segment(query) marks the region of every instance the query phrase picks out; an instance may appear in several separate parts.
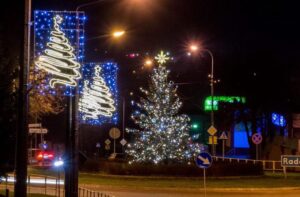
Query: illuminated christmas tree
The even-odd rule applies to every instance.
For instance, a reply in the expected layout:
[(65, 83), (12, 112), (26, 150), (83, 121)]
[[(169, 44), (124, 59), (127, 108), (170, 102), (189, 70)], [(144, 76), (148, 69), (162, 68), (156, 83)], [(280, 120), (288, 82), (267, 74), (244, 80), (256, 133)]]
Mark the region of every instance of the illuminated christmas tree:
[(38, 69), (40, 69), (46, 72), (51, 75), (49, 80), (49, 84), (53, 89), (57, 85), (63, 85), (76, 86), (77, 84), (76, 80), (82, 77), (79, 71), (80, 65), (76, 60), (76, 56), (75, 56), (73, 47), (70, 44), (63, 31), (61, 30), (60, 25), (62, 24), (63, 18), (57, 14), (53, 19), (53, 31), (51, 31), (51, 35), (48, 43), (43, 55), (39, 56), (38, 60), (35, 63)]
[(137, 103), (138, 110), (132, 114), (132, 118), (139, 127), (141, 129), (127, 129), (128, 132), (133, 132), (135, 139), (133, 143), (129, 143), (126, 150), (127, 154), (129, 154), (132, 162), (148, 162), (156, 164), (162, 162), (166, 163), (173, 162), (182, 162), (190, 160), (194, 155), (195, 153), (200, 151), (197, 144), (192, 144), (189, 134), (190, 125), (189, 124), (190, 120), (188, 116), (183, 114), (181, 115), (178, 114), (182, 104), (176, 92), (177, 88), (172, 81), (168, 81), (169, 70), (163, 65), (168, 58), (162, 53), (156, 58), (161, 66), (153, 70), (150, 81), (149, 90), (139, 89), (145, 94), (145, 98), (141, 98), (139, 103)]
[(104, 80), (101, 76), (101, 68), (98, 64), (95, 67), (95, 73), (94, 75), (92, 84), (87, 80), (84, 81), (84, 85), (81, 98), (80, 97), (79, 106), (79, 111), (81, 112), (83, 121), (84, 120), (91, 119), (97, 119), (101, 116), (111, 117), (112, 116), (114, 111), (115, 111), (114, 101), (111, 93)]

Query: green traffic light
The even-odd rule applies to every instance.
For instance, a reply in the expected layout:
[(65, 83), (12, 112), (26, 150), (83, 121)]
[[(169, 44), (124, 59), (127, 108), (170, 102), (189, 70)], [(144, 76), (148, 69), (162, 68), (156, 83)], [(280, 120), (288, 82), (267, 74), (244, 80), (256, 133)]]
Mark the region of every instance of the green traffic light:
[(192, 124), (192, 126), (193, 129), (198, 129), (199, 127), (200, 126), (196, 123)]

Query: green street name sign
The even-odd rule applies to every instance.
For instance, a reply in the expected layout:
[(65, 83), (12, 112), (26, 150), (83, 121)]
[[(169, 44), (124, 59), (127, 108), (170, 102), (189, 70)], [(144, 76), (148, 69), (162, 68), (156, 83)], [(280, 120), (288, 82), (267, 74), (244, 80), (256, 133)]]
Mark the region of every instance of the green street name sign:
[(282, 155), (281, 158), (281, 166), (284, 167), (300, 167), (300, 156), (292, 155)]

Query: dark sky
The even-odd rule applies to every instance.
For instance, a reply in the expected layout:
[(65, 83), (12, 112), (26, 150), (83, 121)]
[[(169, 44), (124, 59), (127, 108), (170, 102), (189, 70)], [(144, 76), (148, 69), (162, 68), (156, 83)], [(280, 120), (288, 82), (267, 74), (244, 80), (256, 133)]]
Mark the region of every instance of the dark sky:
[[(215, 76), (221, 79), (221, 83), (216, 85), (216, 95), (241, 95), (246, 96), (249, 104), (271, 111), (286, 112), (300, 111), (300, 71), (299, 67), (300, 21), (299, 2), (290, 0), (181, 0), (108, 0), (100, 4), (83, 8), (88, 18), (85, 28), (87, 39), (96, 36), (107, 33), (115, 26), (123, 27), (129, 32), (122, 42), (114, 42), (108, 39), (99, 39), (86, 41), (86, 61), (102, 61), (108, 58), (112, 58), (119, 63), (120, 67), (119, 83), (121, 96), (125, 96), (127, 104), (127, 114), (132, 110), (129, 105), (128, 92), (138, 92), (138, 87), (146, 85), (149, 70), (141, 70), (142, 58), (128, 59), (124, 55), (133, 52), (138, 52), (144, 57), (144, 53), (156, 54), (160, 49), (169, 50), (176, 60), (168, 65), (171, 70), (171, 78), (177, 83), (187, 82), (188, 84), (179, 86), (179, 95), (184, 100), (184, 113), (201, 113), (203, 98), (209, 94), (209, 85), (207, 75), (210, 71), (210, 60), (208, 55), (204, 53), (194, 58), (188, 58), (185, 54), (186, 45), (191, 40), (201, 41), (204, 47), (212, 51), (215, 59)], [(11, 50), (17, 54), (19, 36), (22, 26), (16, 20), (19, 14), (16, 8), (17, 1), (4, 1), (8, 4), (2, 8), (0, 27)], [(33, 9), (48, 10), (75, 10), (76, 6), (91, 1), (83, 0), (33, 0)], [(51, 117), (44, 125), (56, 134), (65, 130), (65, 114), (61, 114), (58, 128), (57, 117)], [(137, 74), (131, 74), (134, 69)], [(93, 128), (96, 134), (98, 128)], [(135, 1), (141, 3), (131, 3)]]
[[(203, 98), (209, 94), (209, 87), (207, 75), (210, 71), (210, 57), (205, 53), (197, 57), (189, 58), (185, 56), (185, 47), (190, 40), (197, 40), (202, 42), (203, 46), (211, 50), (215, 58), (215, 76), (221, 79), (221, 83), (216, 85), (216, 95), (242, 95), (247, 96), (248, 102), (252, 105), (266, 109), (286, 112), (295, 111), (300, 111), (300, 74), (299, 70), (300, 38), (300, 21), (299, 2), (290, 0), (154, 0), (108, 0), (103, 3), (83, 8), (88, 18), (85, 28), (87, 39), (109, 32), (114, 27), (123, 27), (129, 32), (122, 42), (114, 42), (108, 39), (101, 39), (86, 41), (86, 61), (101, 61), (108, 58), (114, 58), (120, 65), (120, 76), (119, 80), (121, 96), (127, 96), (129, 91), (138, 92), (137, 87), (146, 84), (149, 71), (141, 70), (142, 58), (128, 59), (124, 55), (132, 52), (156, 54), (160, 49), (169, 50), (177, 60), (168, 65), (171, 70), (171, 78), (177, 83), (186, 82), (192, 83), (187, 85), (180, 85), (179, 90), (180, 95), (184, 101), (184, 111), (188, 113), (201, 113)], [(75, 10), (77, 5), (92, 1), (82, 0), (33, 0), (32, 8), (43, 10)], [(6, 27), (8, 36), (11, 40), (18, 39), (17, 33), (21, 28), (14, 23), (15, 4), (11, 4), (2, 12), (4, 19), (2, 25)], [(132, 74), (132, 70), (136, 70), (137, 74)]]
[[(130, 71), (141, 65), (142, 59), (130, 60), (122, 59), (126, 53), (137, 52), (143, 54), (147, 52), (153, 54), (162, 49), (171, 51), (173, 55), (180, 58), (174, 63), (170, 63), (169, 67), (172, 71), (172, 78), (177, 82), (194, 82), (181, 88), (184, 98), (193, 99), (189, 102), (201, 105), (203, 97), (209, 93), (207, 78), (210, 67), (209, 57), (204, 54), (196, 58), (188, 58), (184, 56), (186, 44), (191, 40), (197, 40), (202, 42), (204, 46), (212, 51), (215, 57), (215, 76), (221, 79), (221, 83), (217, 85), (216, 91), (223, 94), (245, 95), (255, 104), (271, 108), (275, 107), (279, 110), (286, 110), (288, 106), (293, 106), (292, 110), (296, 110), (295, 105), (291, 105), (299, 95), (299, 51), (300, 19), (297, 1), (272, 0), (274, 1), (221, 0), (217, 1), (208, 0), (139, 0), (144, 3), (131, 3), (137, 0), (114, 0), (82, 8), (86, 13), (88, 20), (86, 26), (86, 38), (92, 37), (109, 32), (114, 26), (125, 27), (129, 35), (120, 43), (114, 43), (106, 39), (91, 40), (86, 43), (87, 50), (86, 55), (86, 61), (99, 61), (109, 57), (119, 60), (121, 71), (124, 71), (122, 81), (123, 89), (134, 89), (129, 82), (132, 77)], [(91, 1), (33, 0), (33, 9), (68, 10), (73, 10), (81, 3)], [(138, 78), (144, 79), (145, 72), (138, 72)], [(109, 51), (105, 56), (104, 51)]]

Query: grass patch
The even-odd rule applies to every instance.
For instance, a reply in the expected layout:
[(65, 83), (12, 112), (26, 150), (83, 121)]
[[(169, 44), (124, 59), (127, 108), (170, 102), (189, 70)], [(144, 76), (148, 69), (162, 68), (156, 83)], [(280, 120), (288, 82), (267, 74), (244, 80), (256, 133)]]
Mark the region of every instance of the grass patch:
[[(197, 188), (202, 187), (203, 183), (203, 177), (170, 177), (162, 176), (164, 177), (156, 176), (119, 176), (109, 175), (97, 173), (80, 173), (79, 178), (79, 184), (87, 184), (108, 186), (126, 188), (176, 188), (180, 189), (187, 188)], [(300, 173), (288, 173), (287, 179), (284, 179), (283, 173), (276, 173), (267, 172), (264, 176), (250, 177), (207, 177), (207, 186), (210, 188), (268, 188), (291, 187), (300, 187)], [(35, 174), (45, 175), (50, 176), (56, 176), (58, 171), (51, 169), (30, 169), (29, 172)], [(61, 172), (61, 176), (64, 174)]]
[[(120, 187), (141, 188), (153, 187), (158, 188), (200, 188), (203, 184), (203, 177), (196, 178), (172, 177), (141, 177), (133, 176), (135, 177), (123, 176), (109, 176), (97, 174), (93, 174), (81, 173), (78, 181), (82, 184), (88, 184), (103, 185)], [(284, 179), (283, 175), (278, 174), (270, 175), (266, 174), (266, 175), (258, 177), (237, 177), (215, 178), (207, 177), (207, 186), (211, 188), (265, 188), (288, 187), (300, 187), (300, 174), (294, 174), (286, 179)]]

